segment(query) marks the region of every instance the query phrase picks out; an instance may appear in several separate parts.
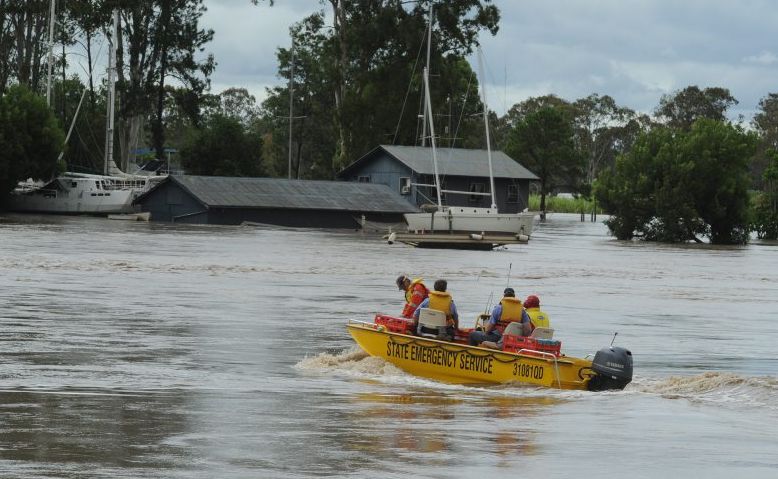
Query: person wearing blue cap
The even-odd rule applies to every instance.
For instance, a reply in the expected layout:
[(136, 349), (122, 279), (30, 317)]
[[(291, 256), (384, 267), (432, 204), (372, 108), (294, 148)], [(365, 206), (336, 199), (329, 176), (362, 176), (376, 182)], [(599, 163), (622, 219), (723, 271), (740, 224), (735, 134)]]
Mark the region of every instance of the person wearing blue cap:
[(531, 329), (530, 319), (523, 307), (521, 301), (516, 297), (515, 292), (510, 286), (504, 290), (502, 301), (493, 308), (492, 313), (483, 331), (474, 331), (469, 334), (469, 344), (472, 346), (477, 346), (486, 341), (493, 343), (498, 343), (502, 337), (502, 332), (509, 323), (514, 322), (520, 322), (522, 326), (522, 335), (530, 335)]

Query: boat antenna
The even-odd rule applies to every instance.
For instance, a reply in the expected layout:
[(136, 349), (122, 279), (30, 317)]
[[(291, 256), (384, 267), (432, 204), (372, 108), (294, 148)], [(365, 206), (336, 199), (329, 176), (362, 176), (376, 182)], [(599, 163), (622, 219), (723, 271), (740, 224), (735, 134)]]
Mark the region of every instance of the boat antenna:
[(490, 296), (488, 298), (487, 303), (485, 307), (484, 312), (486, 314), (488, 314), (493, 298), (494, 293), (492, 292), (490, 292)]
[(509, 267), (507, 277), (506, 288), (510, 286), (510, 277), (511, 275), (512, 263), (509, 263)]
[(613, 344), (615, 340), (617, 335), (618, 335), (618, 332), (614, 332), (613, 338), (610, 344), (610, 346), (613, 346)]

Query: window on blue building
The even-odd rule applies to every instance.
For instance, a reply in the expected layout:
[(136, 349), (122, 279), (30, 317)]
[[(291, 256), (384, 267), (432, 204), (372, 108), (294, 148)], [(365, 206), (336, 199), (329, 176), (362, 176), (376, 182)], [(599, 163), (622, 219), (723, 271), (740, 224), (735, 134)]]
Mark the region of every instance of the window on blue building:
[(514, 184), (509, 184), (507, 188), (507, 203), (518, 203), (519, 191), (518, 185)]

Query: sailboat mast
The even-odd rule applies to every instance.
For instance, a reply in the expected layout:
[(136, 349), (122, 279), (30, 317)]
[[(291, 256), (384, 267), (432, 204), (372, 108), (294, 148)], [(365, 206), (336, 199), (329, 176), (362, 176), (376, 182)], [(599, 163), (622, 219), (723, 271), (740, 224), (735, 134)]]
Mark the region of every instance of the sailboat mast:
[(483, 118), (485, 127), (485, 131), (487, 150), (488, 165), (490, 182), (491, 202), (491, 208), (497, 208), (495, 197), (495, 189), (490, 142), (490, 132), (488, 118), (488, 105), (486, 95), (485, 78), (483, 64), (483, 55), (480, 46), (478, 49), (479, 75), (481, 80), (481, 86), (483, 109)]
[(109, 175), (109, 165), (113, 164), (114, 135), (115, 97), (116, 52), (116, 43), (119, 33), (119, 14), (118, 10), (114, 9), (113, 16), (112, 37), (109, 41), (108, 91), (107, 97), (106, 128), (105, 148), (104, 175)]
[[(427, 42), (426, 61), (426, 69), (429, 69), (430, 65), (431, 51), (432, 27), (433, 23), (433, 8), (432, 1), (430, 1), (428, 16)], [(422, 141), (421, 146), (426, 147), (427, 126), (426, 119), (426, 114), (424, 114), (422, 122), (422, 135), (421, 139)], [(426, 104), (425, 109), (426, 111)]]
[(49, 26), (48, 43), (47, 78), (47, 85), (46, 92), (47, 106), (51, 106), (51, 98), (53, 66), (54, 31), (55, 29), (55, 17), (56, 13), (55, 6), (55, 0), (51, 0), (50, 5), (50, 13)]
[(294, 83), (294, 76), (295, 60), (294, 49), (295, 47), (294, 42), (294, 38), (292, 38), (291, 55), (291, 65), (289, 87), (289, 136), (288, 159), (288, 179), (292, 179), (292, 148), (293, 144), (292, 140), (293, 130), (293, 105)]
[(424, 70), (425, 108), (429, 120), (430, 138), (430, 142), (432, 150), (434, 174), (435, 178), (435, 183), (437, 194), (438, 208), (442, 210), (442, 205), (441, 186), (439, 178), (434, 128), (430, 95), (429, 86), (428, 70), (425, 66)]

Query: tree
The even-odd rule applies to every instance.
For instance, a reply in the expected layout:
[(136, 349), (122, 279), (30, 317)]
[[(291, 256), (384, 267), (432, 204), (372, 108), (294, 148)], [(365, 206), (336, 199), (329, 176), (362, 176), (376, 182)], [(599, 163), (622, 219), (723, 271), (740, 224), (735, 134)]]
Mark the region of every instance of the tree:
[(167, 78), (173, 76), (194, 94), (200, 97), (208, 86), (208, 78), (216, 65), (211, 54), (199, 62), (195, 55), (213, 38), (213, 31), (199, 28), (199, 20), (204, 12), (203, 0), (156, 0), (145, 2), (120, 0), (121, 15), (120, 26), (121, 34), (117, 40), (117, 90), (119, 94), (118, 123), (121, 164), (127, 169), (130, 152), (137, 146), (147, 118), (151, 117), (152, 142), (158, 156), (164, 158), (164, 116)]
[(557, 107), (542, 107), (536, 111), (530, 113), (517, 125), (509, 135), (505, 153), (520, 161), (540, 178), (540, 203), (541, 215), (545, 216), (545, 197), (558, 187), (565, 186), (575, 190), (582, 173), (583, 166), (582, 157), (575, 147), (572, 120), (567, 112)]
[[(311, 16), (291, 28), (294, 45), (294, 109), (292, 163), (292, 177), (332, 178), (339, 169), (379, 144), (417, 144), (422, 132), (415, 107), (421, 105), (421, 70), (424, 34), (427, 24), (427, 10), (417, 5), (411, 7), (398, 0), (381, 2), (336, 2), (339, 14), (335, 31), (326, 25), (323, 11)], [(431, 56), (433, 109), (441, 132), (439, 144), (449, 146), (484, 147), (483, 126), (476, 114), (483, 110), (477, 96), (478, 87), (472, 70), (462, 54), (473, 47), (477, 30), (495, 20), (496, 11), (491, 7), (482, 5), (483, 15), (477, 14), (478, 8), (462, 10), (463, 6), (490, 3), (470, 0), (457, 0), (439, 6)], [(270, 90), (262, 109), (263, 134), (272, 136), (265, 145), (272, 145), (274, 172), (287, 172), (289, 125), (289, 88), (285, 85)], [(291, 49), (282, 48), (278, 50), (279, 76), (288, 82), (291, 71)]]
[(498, 118), (495, 122), (491, 122), (493, 133), (492, 140), (497, 149), (505, 150), (508, 143), (508, 139), (513, 128), (524, 120), (527, 115), (534, 112), (544, 107), (551, 107), (564, 109), (568, 109), (572, 113), (571, 104), (565, 100), (560, 98), (553, 94), (536, 97), (531, 97), (521, 102), (514, 104), (503, 116)]
[(195, 175), (216, 176), (261, 176), (263, 172), (262, 167), (262, 140), (258, 135), (248, 133), (238, 119), (218, 115), (214, 115), (203, 129), (197, 131), (181, 150), (180, 155), (183, 167), (190, 173)]
[(4, 92), (5, 88), (14, 80), (20, 84), (28, 86), (34, 92), (41, 90), (41, 78), (44, 78), (44, 58), (47, 52), (48, 37), (49, 0), (0, 0), (0, 94)]
[(716, 87), (706, 88), (702, 91), (696, 85), (687, 87), (670, 95), (663, 95), (656, 110), (657, 116), (663, 118), (666, 125), (670, 127), (689, 130), (696, 120), (703, 118), (719, 121), (725, 121), (728, 108), (739, 103), (726, 88)]
[(67, 25), (62, 31), (70, 31), (73, 36), (70, 41), (78, 41), (84, 48), (86, 55), (86, 67), (90, 94), (89, 99), (89, 106), (92, 114), (96, 110), (98, 101), (93, 79), (93, 69), (94, 63), (92, 42), (97, 34), (111, 22), (109, 7), (104, 0), (70, 0), (63, 3), (64, 11), (62, 24)]
[(614, 215), (606, 222), (612, 234), (621, 239), (630, 239), (637, 236), (647, 240), (668, 242), (701, 241), (700, 237), (707, 236), (714, 244), (740, 244), (748, 241), (748, 164), (755, 151), (757, 139), (755, 134), (723, 122), (703, 119), (696, 121), (689, 131), (659, 128), (641, 135), (630, 152), (618, 158), (614, 171), (605, 173), (595, 184), (595, 194), (605, 209)]
[(288, 81), (294, 70), (293, 116), (292, 123), (291, 165), (289, 165), (289, 134), (290, 92), (287, 85), (269, 89), (267, 98), (262, 104), (261, 118), (252, 125), (253, 130), (264, 136), (265, 152), (263, 156), (268, 173), (277, 176), (290, 176), (294, 178), (332, 178), (337, 138), (334, 119), (335, 101), (332, 91), (333, 65), (327, 60), (332, 54), (331, 39), (324, 25), (324, 16), (321, 12), (308, 17), (291, 28), (294, 45), (294, 68), (292, 68), (292, 50), (280, 48), (277, 53), (280, 76)]
[(23, 85), (16, 85), (7, 89), (6, 93), (0, 99), (0, 164), (0, 188), (3, 194), (10, 192), (19, 181), (31, 178), (48, 180), (58, 171), (57, 158), (63, 147), (64, 135), (55, 118), (52, 111), (48, 108), (44, 99), (36, 95)]
[(778, 93), (770, 93), (760, 100), (757, 111), (752, 121), (752, 125), (759, 135), (760, 139), (760, 143), (758, 151), (751, 165), (751, 169), (752, 181), (755, 188), (761, 189), (765, 186), (764, 181), (764, 173), (776, 151), (778, 151)]
[(218, 94), (218, 114), (238, 119), (244, 126), (248, 126), (256, 120), (259, 114), (259, 108), (256, 103), (256, 98), (249, 93), (247, 89), (233, 87), (225, 90)]
[[(365, 151), (365, 143), (353, 137), (355, 125), (369, 125), (375, 120), (385, 121), (385, 117), (371, 109), (382, 103), (374, 100), (389, 98), (405, 98), (406, 88), (397, 88), (398, 78), (404, 86), (411, 77), (409, 58), (417, 57), (428, 23), (428, 2), (420, 2), (411, 6), (403, 0), (387, 0), (380, 2), (346, 2), (342, 0), (326, 0), (333, 9), (334, 31), (328, 35), (331, 40), (331, 53), (328, 59), (334, 66), (332, 72), (332, 90), (334, 94), (334, 119), (337, 142), (332, 171), (336, 171)], [(455, 56), (461, 57), (471, 52), (475, 45), (478, 32), (484, 28), (496, 34), (500, 11), (488, 0), (450, 0), (436, 3), (431, 71), (440, 78), (447, 78), (445, 69), (439, 66), (445, 57), (456, 64)], [(433, 111), (440, 111), (447, 96), (458, 98), (457, 93), (432, 89), (438, 97), (433, 100)], [(417, 85), (421, 84), (421, 69), (417, 73)], [(389, 136), (395, 131), (392, 127), (385, 132)]]
[(573, 103), (574, 116), (577, 144), (586, 160), (585, 185), (591, 185), (603, 166), (612, 164), (623, 129), (635, 115), (631, 109), (618, 106), (613, 98), (607, 95), (592, 94)]
[(763, 181), (764, 191), (757, 195), (755, 199), (754, 211), (753, 228), (760, 239), (769, 239), (774, 240), (778, 239), (778, 151), (772, 150), (769, 158), (769, 162), (763, 173)]

